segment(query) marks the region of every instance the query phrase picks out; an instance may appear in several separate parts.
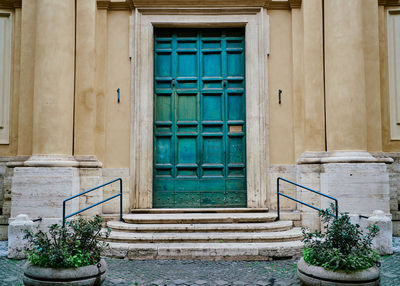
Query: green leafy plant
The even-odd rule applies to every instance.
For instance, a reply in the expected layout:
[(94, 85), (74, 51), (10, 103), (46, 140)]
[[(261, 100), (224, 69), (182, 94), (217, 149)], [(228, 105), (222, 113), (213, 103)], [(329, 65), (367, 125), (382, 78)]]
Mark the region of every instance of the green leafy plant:
[(305, 245), (303, 252), (303, 259), (309, 264), (322, 267), (328, 270), (349, 272), (366, 269), (379, 263), (380, 257), (378, 253), (371, 248), (373, 238), (379, 233), (379, 227), (375, 225), (368, 226), (368, 232), (365, 234), (360, 230), (360, 225), (351, 223), (349, 215), (341, 213), (337, 218), (334, 215), (335, 209), (332, 204), (329, 209), (320, 211), (319, 214), (324, 225), (323, 232), (318, 231), (310, 232), (303, 228), (303, 241)]
[(49, 227), (48, 233), (38, 230), (35, 232), (27, 230), (25, 237), (28, 241), (27, 251), (28, 255), (28, 260), (33, 264), (41, 267), (62, 268), (74, 268), (96, 264), (101, 259), (101, 254), (108, 244), (101, 240), (102, 237), (107, 238), (110, 233), (109, 227), (102, 233), (102, 220), (98, 215), (92, 219), (88, 220), (80, 218), (66, 222), (65, 228), (59, 224), (54, 224)]

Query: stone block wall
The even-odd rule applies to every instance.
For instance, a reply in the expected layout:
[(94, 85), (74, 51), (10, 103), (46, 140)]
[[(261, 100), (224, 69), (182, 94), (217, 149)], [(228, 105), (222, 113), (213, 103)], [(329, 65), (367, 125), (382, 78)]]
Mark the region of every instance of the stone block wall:
[(7, 168), (6, 165), (10, 158), (6, 158), (2, 157), (4, 158), (0, 158), (0, 240), (7, 240), (8, 226), (8, 218), (10, 217), (11, 207), (11, 185), (12, 169)]
[[(277, 178), (281, 177), (296, 183), (296, 175), (297, 165), (271, 165), (270, 169), (269, 178), (269, 182), (270, 182), (269, 186), (270, 192), (269, 196), (270, 204), (270, 210), (276, 211), (277, 207), (277, 198), (276, 194), (277, 188)], [(280, 192), (292, 197), (296, 199), (296, 186), (290, 184), (282, 181), (280, 183)], [(297, 210), (297, 203), (282, 196), (280, 196), (280, 210)]]
[(387, 155), (393, 158), (394, 162), (388, 166), (390, 185), (390, 211), (392, 215), (393, 231), (393, 236), (400, 236), (400, 153), (388, 153)]
[[(80, 193), (98, 186), (109, 182), (118, 178), (122, 178), (123, 196), (123, 213), (128, 213), (130, 210), (130, 189), (129, 168), (79, 168), (80, 186)], [(79, 209), (82, 209), (119, 193), (119, 189), (120, 185), (118, 181), (98, 189), (80, 197), (79, 202)], [(119, 214), (120, 207), (120, 201), (119, 196), (98, 206), (92, 208), (80, 214), (83, 216), (106, 215), (113, 215)]]

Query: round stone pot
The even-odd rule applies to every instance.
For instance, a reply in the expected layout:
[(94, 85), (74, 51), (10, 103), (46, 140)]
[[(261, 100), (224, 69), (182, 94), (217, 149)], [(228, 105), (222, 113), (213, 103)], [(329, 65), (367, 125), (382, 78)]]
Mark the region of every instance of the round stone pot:
[(380, 281), (379, 275), (380, 275), (378, 267), (375, 266), (364, 270), (348, 273), (340, 271), (333, 271), (325, 270), (323, 267), (313, 266), (306, 263), (302, 257), (297, 265), (297, 269), (298, 276), (301, 281), (304, 285), (350, 285), (365, 285), (370, 286), (375, 285), (379, 285)]
[(77, 268), (61, 269), (51, 268), (47, 268), (35, 266), (28, 262), (24, 266), (24, 275), (23, 279), (24, 285), (39, 286), (61, 285), (78, 286), (101, 285), (105, 279), (107, 267), (105, 260), (101, 258), (100, 262), (95, 265), (84, 266)]

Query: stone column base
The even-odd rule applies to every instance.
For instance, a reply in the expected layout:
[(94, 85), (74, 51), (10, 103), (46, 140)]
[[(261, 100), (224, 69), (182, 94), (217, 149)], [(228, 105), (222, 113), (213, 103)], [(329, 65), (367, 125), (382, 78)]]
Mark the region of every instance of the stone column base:
[[(321, 183), (321, 191), (324, 193), (339, 199), (339, 211), (354, 214), (370, 216), (374, 210), (382, 210), (386, 215), (390, 215), (389, 202), (389, 175), (385, 163), (333, 163), (331, 164), (322, 164)], [(329, 206), (330, 200), (324, 199), (321, 205), (324, 209)]]
[[(361, 151), (338, 151), (336, 152), (307, 152), (302, 155), (298, 161), (297, 178), (297, 182), (300, 184), (338, 199), (339, 207), (339, 212), (347, 212), (354, 216), (362, 215), (371, 216), (374, 210), (382, 210), (386, 215), (390, 215), (389, 197), (389, 172), (386, 164), (394, 162), (391, 158), (383, 156), (372, 156), (370, 153)], [(298, 198), (319, 208), (323, 209), (328, 208), (333, 201), (318, 195), (314, 195), (307, 191), (302, 191), (298, 188)], [(317, 212), (302, 205), (303, 215), (303, 225), (313, 229), (319, 229), (320, 227)]]
[[(31, 218), (62, 218), (62, 206), (63, 200), (71, 196), (78, 194), (80, 190), (79, 185), (79, 173), (77, 168), (78, 164), (72, 157), (64, 156), (32, 156), (26, 161), (14, 165), (14, 169), (11, 188), (11, 218), (15, 218), (20, 213), (26, 214)], [(78, 210), (79, 200), (75, 199), (66, 203), (66, 215)]]

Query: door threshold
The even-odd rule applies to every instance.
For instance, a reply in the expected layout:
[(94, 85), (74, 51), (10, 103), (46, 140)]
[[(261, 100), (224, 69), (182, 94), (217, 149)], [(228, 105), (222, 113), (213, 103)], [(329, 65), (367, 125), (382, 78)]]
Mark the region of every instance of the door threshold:
[(264, 212), (268, 212), (268, 208), (246, 208), (240, 207), (242, 208), (160, 208), (138, 209), (131, 209), (131, 213), (166, 213), (235, 213)]

